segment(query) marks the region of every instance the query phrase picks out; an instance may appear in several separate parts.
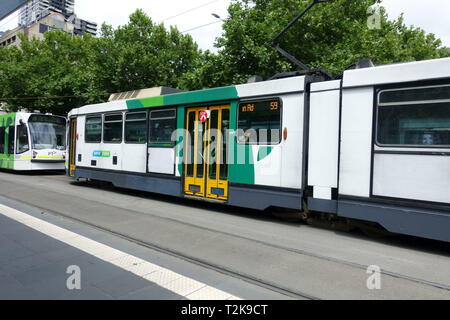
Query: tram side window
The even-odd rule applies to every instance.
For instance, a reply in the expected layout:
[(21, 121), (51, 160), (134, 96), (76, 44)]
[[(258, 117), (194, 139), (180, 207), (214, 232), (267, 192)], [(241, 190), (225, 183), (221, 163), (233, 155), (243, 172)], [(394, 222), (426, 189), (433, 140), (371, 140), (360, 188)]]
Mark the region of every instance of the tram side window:
[(139, 113), (129, 113), (126, 115), (125, 128), (125, 143), (147, 143), (147, 112), (141, 112)]
[(101, 141), (102, 129), (102, 120), (101, 116), (96, 116), (94, 117), (88, 117), (86, 118), (85, 131), (85, 142), (90, 143), (100, 143)]
[(123, 119), (122, 114), (116, 114), (112, 115), (105, 115), (104, 119), (103, 132), (103, 141), (106, 143), (121, 143), (122, 141), (123, 122), (122, 117)]
[(383, 91), (379, 95), (377, 127), (377, 143), (382, 146), (419, 147), (450, 147), (450, 86), (432, 86), (434, 87), (417, 88)]
[(17, 127), (17, 131), (16, 152), (17, 154), (21, 154), (25, 152), (29, 151), (29, 142), (27, 126), (25, 124), (21, 124), (21, 125)]
[(6, 139), (5, 130), (6, 128), (4, 127), (0, 127), (0, 154), (4, 154), (6, 150), (5, 149), (5, 137)]
[(172, 141), (172, 136), (177, 128), (176, 109), (170, 109), (168, 110), (162, 110), (154, 111), (150, 112), (150, 125), (149, 142), (152, 144), (168, 144), (173, 145), (175, 141)]
[(8, 153), (9, 155), (13, 155), (14, 154), (14, 150), (15, 132), (15, 128), (14, 126), (10, 126), (8, 130)]
[(238, 142), (241, 144), (262, 144), (273, 145), (281, 143), (281, 103), (280, 99), (272, 99), (270, 100), (241, 103), (239, 106), (238, 123)]

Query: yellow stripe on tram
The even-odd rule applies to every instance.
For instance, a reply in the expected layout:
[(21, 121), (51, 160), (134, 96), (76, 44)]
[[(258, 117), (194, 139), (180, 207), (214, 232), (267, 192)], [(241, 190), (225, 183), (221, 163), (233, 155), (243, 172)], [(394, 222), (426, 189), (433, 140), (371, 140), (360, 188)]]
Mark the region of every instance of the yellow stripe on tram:
[[(40, 156), (35, 159), (64, 159), (64, 158), (60, 156), (61, 157), (48, 157)], [(32, 159), (32, 157), (20, 157), (20, 159)]]
[(61, 157), (50, 157), (38, 156), (37, 159), (63, 159), (63, 157), (59, 156)]

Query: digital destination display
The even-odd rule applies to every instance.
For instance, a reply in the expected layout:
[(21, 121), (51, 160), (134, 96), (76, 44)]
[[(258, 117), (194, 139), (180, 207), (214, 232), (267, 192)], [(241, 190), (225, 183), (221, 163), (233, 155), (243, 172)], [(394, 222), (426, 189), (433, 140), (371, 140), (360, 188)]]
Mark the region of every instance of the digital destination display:
[(278, 111), (280, 108), (280, 102), (277, 100), (272, 100), (270, 101), (264, 101), (253, 103), (244, 103), (240, 104), (240, 110), (242, 113), (246, 113), (266, 111)]
[(29, 122), (51, 123), (53, 124), (62, 125), (66, 125), (66, 121), (64, 118), (55, 116), (43, 115), (33, 115), (29, 117)]

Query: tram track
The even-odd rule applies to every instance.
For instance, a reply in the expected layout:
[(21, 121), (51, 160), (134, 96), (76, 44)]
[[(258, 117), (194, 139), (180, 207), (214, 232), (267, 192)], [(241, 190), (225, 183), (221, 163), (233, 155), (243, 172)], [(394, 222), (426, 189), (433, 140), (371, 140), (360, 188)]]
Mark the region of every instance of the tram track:
[(51, 209), (40, 207), (17, 198), (7, 197), (9, 200), (18, 201), (43, 211), (43, 213), (47, 213), (67, 219), (115, 236), (139, 245), (171, 256), (194, 264), (223, 274), (229, 276), (242, 280), (246, 282), (277, 293), (282, 294), (288, 297), (305, 300), (321, 300), (318, 298), (305, 293), (282, 287), (270, 282), (246, 274), (240, 273), (229, 268), (208, 262), (182, 253), (177, 251), (144, 241), (90, 222), (85, 221), (63, 213)]
[[(176, 219), (167, 217), (163, 217), (149, 213), (144, 214), (150, 216), (168, 221), (179, 223), (184, 225), (208, 231), (220, 233), (224, 235), (231, 236), (239, 239), (251, 241), (270, 247), (308, 256), (321, 259), (328, 261), (342, 264), (360, 269), (366, 271), (369, 266), (345, 260), (323, 255), (318, 254), (304, 250), (276, 244), (266, 241), (240, 235), (215, 229), (197, 225)], [(382, 274), (426, 285), (450, 291), (450, 285), (438, 283), (397, 273), (381, 269)], [(131, 210), (127, 210), (139, 214), (143, 214), (142, 212)]]
[[(205, 260), (170, 248), (153, 242), (144, 241), (138, 238), (122, 232), (116, 228), (116, 230), (82, 219), (73, 216), (48, 207), (39, 206), (32, 202), (9, 195), (5, 197), (40, 209), (47, 213), (58, 216), (81, 223), (140, 245), (190, 262), (204, 267), (242, 280), (285, 295), (289, 297), (300, 299), (319, 299), (318, 297), (299, 290), (295, 290), (261, 278), (256, 277), (250, 274), (240, 272), (228, 267)], [(109, 206), (119, 210), (124, 210), (137, 215), (159, 219), (207, 232), (212, 232), (237, 239), (248, 241), (271, 248), (318, 259), (325, 261), (344, 265), (361, 270), (365, 272), (368, 266), (350, 261), (336, 258), (307, 251), (258, 239), (211, 228), (179, 220), (175, 218), (165, 217), (155, 214), (128, 209), (121, 208), (110, 204)], [(401, 279), (419, 284), (433, 287), (449, 291), (450, 287), (443, 283), (434, 282), (382, 269), (382, 274), (395, 278)], [(90, 199), (88, 201), (104, 206), (108, 205), (103, 202)]]

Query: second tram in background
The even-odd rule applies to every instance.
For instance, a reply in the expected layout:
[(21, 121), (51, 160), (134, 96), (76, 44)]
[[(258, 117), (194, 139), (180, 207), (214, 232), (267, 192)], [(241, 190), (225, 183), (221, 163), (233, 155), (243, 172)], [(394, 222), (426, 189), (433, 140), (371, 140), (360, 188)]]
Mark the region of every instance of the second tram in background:
[(66, 150), (66, 128), (67, 122), (66, 118), (58, 116), (50, 115), (27, 113), (11, 113), (0, 115), (0, 168), (20, 171), (37, 170), (64, 170), (65, 166)]

